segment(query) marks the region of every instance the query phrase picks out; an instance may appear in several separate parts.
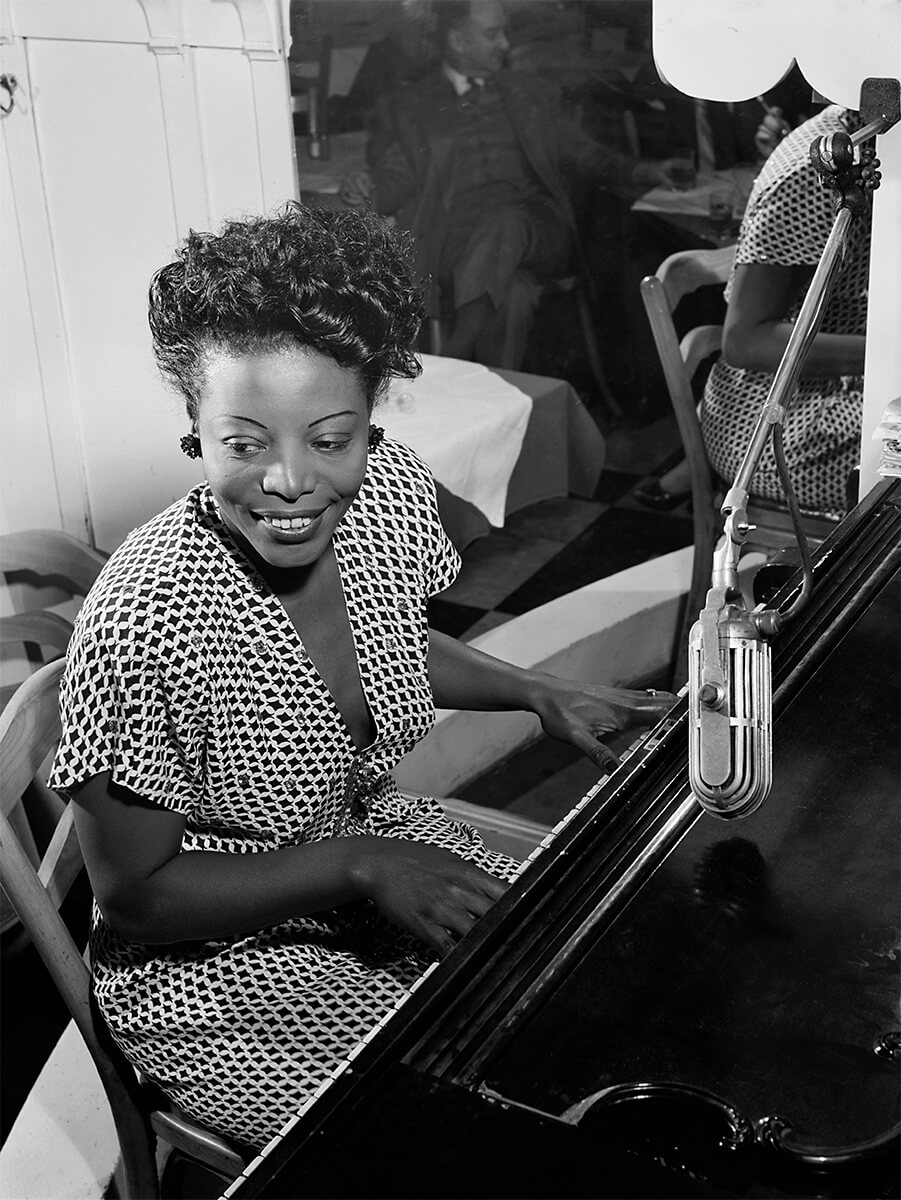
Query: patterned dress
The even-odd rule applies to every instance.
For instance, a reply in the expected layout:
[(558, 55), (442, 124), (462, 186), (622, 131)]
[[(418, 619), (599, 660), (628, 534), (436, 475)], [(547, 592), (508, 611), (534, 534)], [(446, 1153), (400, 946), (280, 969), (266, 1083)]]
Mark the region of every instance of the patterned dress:
[[(460, 561), (439, 523), (433, 478), (411, 450), (387, 440), (370, 456), (364, 486), (335, 531), (334, 543), (364, 691), (377, 731), (371, 747), (359, 752), (281, 602), (236, 547), (205, 484), (130, 535), (113, 555), (81, 611), (70, 649), (62, 693), (63, 735), (50, 783), (63, 791), (105, 770), (122, 786), (186, 818), (183, 849), (248, 854), (357, 832), (421, 840), (444, 846), (501, 877), (512, 878), (518, 864), (487, 849), (472, 828), (449, 820), (436, 800), (400, 796), (390, 771), (434, 723), (434, 705), (427, 674), (426, 599), (450, 585)], [(234, 937), (150, 947), (121, 939), (94, 909), (92, 943), (95, 994), (111, 1031), (128, 1058), (189, 1113), (224, 1134), (260, 1146), (329, 1078), (364, 1035), (398, 1004), (430, 961), (426, 946), (382, 919), (371, 904), (359, 903)]]
[[(753, 263), (816, 267), (834, 222), (831, 195), (818, 181), (809, 160), (809, 148), (814, 139), (841, 130), (851, 132), (860, 125), (858, 115), (833, 104), (791, 132), (768, 159), (755, 182), (743, 220), (734, 265)], [(845, 488), (848, 475), (859, 462), (863, 376), (801, 378), (784, 425), (784, 444), (790, 477), (801, 507), (839, 514), (846, 509)], [(705, 388), (701, 418), (708, 458), (719, 477), (729, 482), (735, 478), (772, 381), (771, 373), (734, 368), (720, 358), (714, 365)], [(839, 268), (820, 328), (822, 333), (865, 334), (872, 209), (868, 201), (865, 213), (851, 223), (843, 264)], [(785, 502), (770, 441), (751, 482), (752, 493)], [(803, 301), (800, 297), (783, 319), (794, 323)], [(726, 288), (727, 301), (731, 293), (732, 277)]]

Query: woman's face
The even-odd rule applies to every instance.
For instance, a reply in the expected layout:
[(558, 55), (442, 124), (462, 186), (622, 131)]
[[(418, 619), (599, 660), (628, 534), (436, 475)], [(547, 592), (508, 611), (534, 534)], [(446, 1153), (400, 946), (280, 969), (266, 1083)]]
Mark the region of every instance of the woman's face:
[(292, 347), (237, 354), (211, 352), (199, 403), (197, 425), (206, 476), (225, 522), (251, 557), (280, 569), (304, 567), (316, 561), (328, 546), (337, 525), (359, 491), (366, 470), (369, 416), (364, 387), (358, 373), (315, 351)]

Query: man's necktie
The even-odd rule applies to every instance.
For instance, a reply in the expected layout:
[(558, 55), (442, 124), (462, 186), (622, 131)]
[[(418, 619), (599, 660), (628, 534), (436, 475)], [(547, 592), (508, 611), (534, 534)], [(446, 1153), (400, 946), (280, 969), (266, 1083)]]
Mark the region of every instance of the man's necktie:
[(484, 79), (480, 77), (467, 76), (467, 89), (463, 94), (468, 103), (474, 104), (478, 104), (482, 97), (484, 90)]

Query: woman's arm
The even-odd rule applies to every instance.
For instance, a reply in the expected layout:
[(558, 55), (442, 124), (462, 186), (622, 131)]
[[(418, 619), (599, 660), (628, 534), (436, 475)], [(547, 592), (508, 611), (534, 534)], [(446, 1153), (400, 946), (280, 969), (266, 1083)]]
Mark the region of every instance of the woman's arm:
[(94, 893), (105, 919), (119, 934), (133, 941), (156, 944), (236, 935), (358, 900), (372, 900), (384, 916), (444, 954), (508, 886), (450, 851), (422, 843), (371, 836), (341, 837), (264, 852), (240, 854), (180, 850), (186, 820), (181, 815), (147, 802), (112, 781), (108, 771), (85, 782), (73, 795), (77, 832)]
[[(723, 358), (733, 367), (772, 373), (779, 365), (793, 327), (784, 317), (799, 294), (807, 287), (814, 270), (805, 266), (787, 267), (768, 264), (743, 264), (736, 267), (723, 332)], [(862, 375), (864, 367), (865, 337), (855, 334), (816, 333), (802, 369), (802, 377)]]
[(617, 764), (617, 757), (598, 740), (610, 733), (630, 727), (656, 723), (677, 699), (670, 693), (641, 691), (568, 681), (543, 672), (525, 670), (483, 653), (442, 633), (430, 629), (429, 660), (429, 677), (436, 706), (479, 711), (530, 711), (538, 716), (546, 733), (575, 746), (605, 770)]

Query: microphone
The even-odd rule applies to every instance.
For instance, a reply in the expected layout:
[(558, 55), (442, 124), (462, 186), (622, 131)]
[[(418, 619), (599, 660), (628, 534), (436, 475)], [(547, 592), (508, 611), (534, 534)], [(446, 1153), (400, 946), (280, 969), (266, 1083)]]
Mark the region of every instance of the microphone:
[(772, 683), (770, 646), (762, 634), (761, 624), (768, 635), (776, 632), (773, 612), (754, 614), (728, 600), (726, 586), (714, 586), (708, 593), (707, 602), (689, 635), (689, 778), (692, 791), (706, 812), (725, 820), (747, 817), (765, 801), (772, 783)]
[[(706, 602), (689, 634), (689, 775), (692, 792), (706, 811), (725, 820), (750, 816), (768, 796), (772, 780), (772, 685), (770, 648), (767, 641), (796, 616), (809, 597), (813, 575), (797, 505), (785, 461), (781, 431), (805, 358), (817, 331), (845, 247), (849, 223), (863, 211), (866, 193), (879, 187), (880, 175), (874, 150), (865, 143), (901, 120), (899, 81), (867, 79), (861, 91), (861, 115), (867, 123), (852, 136), (841, 130), (813, 141), (808, 156), (823, 185), (833, 191), (834, 222), (734, 480), (720, 508), (725, 520), (724, 535), (714, 553), (713, 572)], [(777, 465), (800, 548), (805, 577), (800, 595), (787, 611), (746, 611), (738, 583), (738, 558), (749, 530), (747, 503), (753, 473), (772, 435)], [(861, 143), (860, 162), (855, 161), (854, 146)]]

